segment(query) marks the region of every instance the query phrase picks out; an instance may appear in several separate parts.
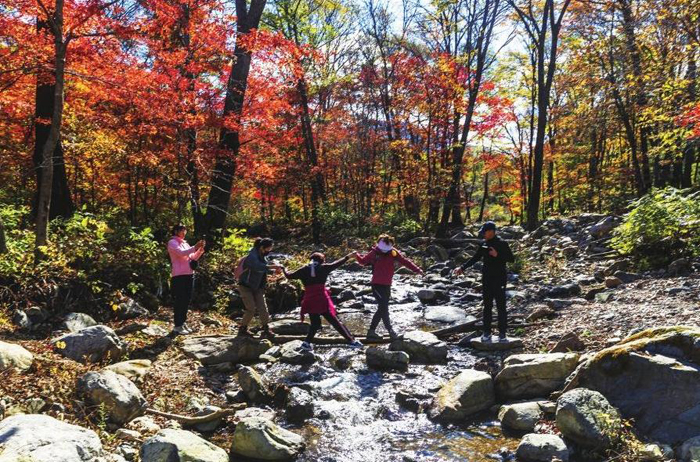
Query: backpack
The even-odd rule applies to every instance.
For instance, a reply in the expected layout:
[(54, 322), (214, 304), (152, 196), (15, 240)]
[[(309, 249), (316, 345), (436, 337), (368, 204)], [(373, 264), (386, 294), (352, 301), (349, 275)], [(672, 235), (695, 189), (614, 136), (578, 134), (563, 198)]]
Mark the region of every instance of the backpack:
[(244, 267), (245, 261), (248, 255), (246, 255), (238, 259), (236, 266), (236, 267), (234, 271), (234, 276), (237, 281), (241, 281), (240, 280), (243, 274), (246, 270)]

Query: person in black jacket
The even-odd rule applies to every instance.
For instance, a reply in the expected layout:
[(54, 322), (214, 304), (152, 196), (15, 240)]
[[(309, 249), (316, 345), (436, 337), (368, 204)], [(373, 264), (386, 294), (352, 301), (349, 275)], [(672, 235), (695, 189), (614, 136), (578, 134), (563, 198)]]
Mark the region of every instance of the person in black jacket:
[(312, 343), (315, 335), (321, 326), (321, 315), (339, 332), (352, 347), (361, 348), (362, 344), (354, 338), (348, 329), (337, 317), (336, 310), (326, 285), (327, 278), (331, 272), (346, 263), (353, 254), (348, 255), (334, 262), (325, 264), (325, 255), (319, 252), (315, 252), (311, 255), (309, 264), (289, 274), (283, 267), (284, 274), (287, 278), (300, 280), (304, 286), (304, 295), (301, 305), (301, 318), (303, 322), (305, 314), (309, 314), (311, 321), (310, 328), (306, 340), (302, 343), (302, 347), (308, 350), (312, 350)]
[(270, 318), (265, 299), (265, 290), (267, 283), (267, 275), (276, 272), (281, 272), (283, 267), (269, 263), (267, 257), (273, 249), (274, 241), (269, 238), (257, 238), (243, 265), (243, 272), (239, 281), (238, 289), (244, 304), (245, 310), (238, 331), (238, 336), (251, 336), (248, 330), (248, 326), (257, 312), (262, 326), (261, 338), (272, 338), (273, 334), (268, 325)]
[(482, 286), (484, 307), (483, 312), (483, 323), (484, 329), (481, 341), (491, 341), (491, 327), (493, 303), (495, 298), (498, 314), (499, 341), (507, 341), (506, 285), (507, 281), (507, 274), (506, 263), (515, 261), (514, 256), (507, 242), (499, 238), (496, 234), (496, 226), (494, 222), (490, 221), (483, 224), (479, 233), (485, 239), (471, 259), (455, 270), (453, 274), (458, 275), (477, 262), (483, 259), (482, 276)]

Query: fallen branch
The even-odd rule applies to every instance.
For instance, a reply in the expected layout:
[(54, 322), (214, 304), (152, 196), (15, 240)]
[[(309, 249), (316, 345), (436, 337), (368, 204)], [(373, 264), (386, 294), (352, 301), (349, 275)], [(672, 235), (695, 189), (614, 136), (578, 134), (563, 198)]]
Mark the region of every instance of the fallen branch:
[(147, 408), (145, 412), (178, 421), (184, 425), (193, 426), (208, 423), (234, 414), (238, 411), (247, 407), (247, 403), (238, 403), (224, 409), (202, 416), (191, 417), (159, 411), (152, 408)]

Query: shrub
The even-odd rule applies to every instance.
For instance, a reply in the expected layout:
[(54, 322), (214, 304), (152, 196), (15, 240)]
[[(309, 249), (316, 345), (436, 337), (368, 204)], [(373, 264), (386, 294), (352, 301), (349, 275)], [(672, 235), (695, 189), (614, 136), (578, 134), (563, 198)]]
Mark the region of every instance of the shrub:
[(655, 191), (633, 202), (630, 211), (625, 217), (622, 224), (615, 230), (612, 246), (623, 254), (631, 256), (643, 268), (658, 267), (663, 266), (682, 256), (700, 256), (700, 192), (670, 188)]

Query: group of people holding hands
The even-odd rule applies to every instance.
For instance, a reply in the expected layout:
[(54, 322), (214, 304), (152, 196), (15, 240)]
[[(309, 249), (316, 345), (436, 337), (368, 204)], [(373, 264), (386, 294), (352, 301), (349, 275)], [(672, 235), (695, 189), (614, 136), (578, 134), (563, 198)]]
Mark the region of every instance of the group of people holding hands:
[[(351, 347), (358, 348), (363, 346), (339, 319), (326, 283), (330, 273), (354, 258), (361, 266), (372, 266), (371, 287), (377, 306), (365, 338), (367, 342), (377, 341), (383, 338), (376, 332), (381, 320), (391, 340), (399, 337), (392, 326), (389, 308), (393, 278), (397, 267), (404, 266), (417, 274), (424, 275), (424, 271), (398, 250), (391, 235), (383, 234), (377, 240), (375, 245), (366, 253), (352, 252), (340, 259), (329, 263), (323, 253), (315, 252), (310, 255), (309, 263), (290, 273), (284, 266), (271, 263), (268, 258), (274, 247), (274, 241), (269, 238), (257, 238), (248, 254), (238, 262), (235, 274), (245, 310), (238, 327), (238, 336), (250, 336), (249, 326), (256, 313), (262, 326), (261, 337), (271, 339), (274, 335), (269, 326), (270, 317), (265, 298), (265, 291), (268, 274), (284, 274), (287, 279), (300, 281), (304, 287), (304, 294), (301, 305), (301, 320), (308, 314), (310, 318), (310, 328), (302, 347), (310, 350), (316, 334), (321, 327), (322, 317), (339, 332)], [(459, 274), (482, 259), (482, 281), (484, 300), (484, 332), (481, 340), (491, 341), (491, 313), (494, 299), (497, 305), (498, 315), (499, 338), (505, 341), (507, 325), (505, 301), (506, 263), (515, 260), (507, 243), (496, 236), (496, 225), (492, 222), (486, 222), (480, 231), (485, 240), (471, 259), (455, 270), (453, 274)], [(194, 273), (198, 260), (204, 252), (205, 241), (200, 241), (192, 247), (185, 241), (186, 227), (179, 225), (173, 228), (173, 236), (167, 245), (172, 265), (171, 289), (174, 301), (175, 334), (185, 334), (193, 332), (186, 324), (187, 310), (193, 293)]]

